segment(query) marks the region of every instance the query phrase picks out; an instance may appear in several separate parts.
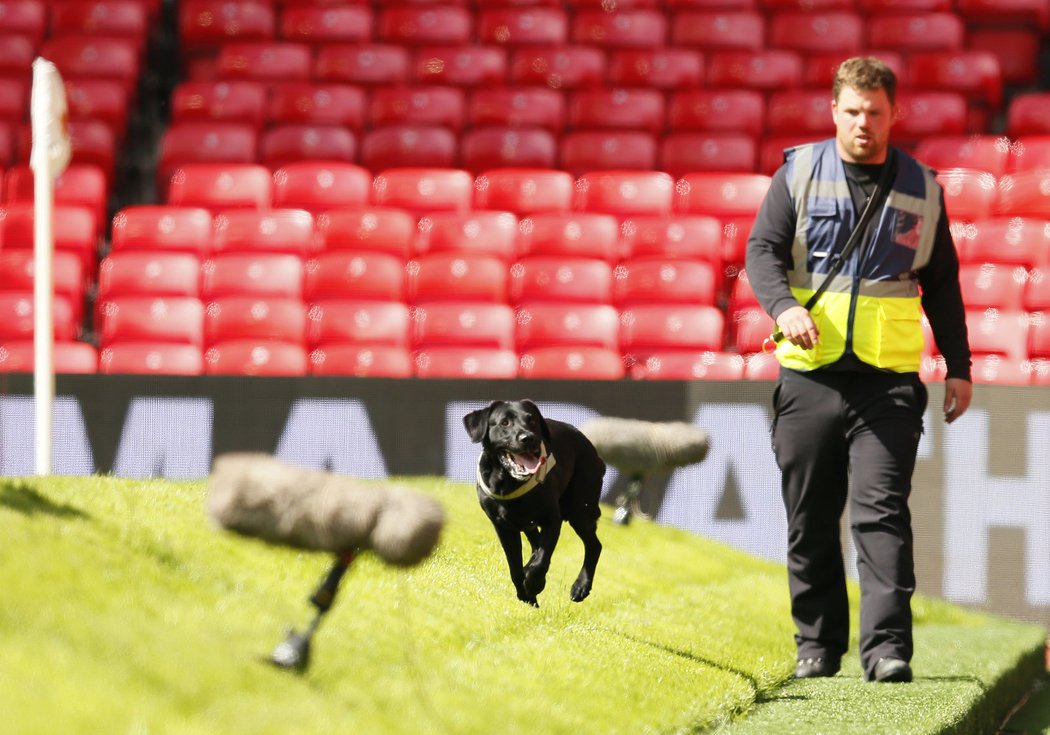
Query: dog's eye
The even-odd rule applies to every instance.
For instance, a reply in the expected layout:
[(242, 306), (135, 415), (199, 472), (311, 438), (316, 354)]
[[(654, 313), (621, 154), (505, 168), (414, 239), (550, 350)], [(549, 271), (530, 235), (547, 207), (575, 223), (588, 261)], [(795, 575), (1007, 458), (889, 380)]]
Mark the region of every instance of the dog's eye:
[(505, 427), (510, 425), (511, 421), (507, 418), (503, 418), (500, 422), (500, 426), (504, 426)]

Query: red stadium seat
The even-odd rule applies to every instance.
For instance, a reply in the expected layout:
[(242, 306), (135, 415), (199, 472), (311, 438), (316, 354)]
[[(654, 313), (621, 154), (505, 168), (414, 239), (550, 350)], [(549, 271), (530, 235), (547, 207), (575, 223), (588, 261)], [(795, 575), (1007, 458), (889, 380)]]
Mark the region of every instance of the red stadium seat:
[(212, 243), (212, 252), (284, 253), (305, 257), (314, 252), (314, 220), (308, 211), (296, 209), (275, 209), (262, 212), (242, 209), (219, 213), (215, 216)]
[(737, 274), (736, 277), (732, 279), (729, 288), (727, 310), (730, 314), (744, 307), (751, 307), (760, 305), (747, 276), (746, 270), (741, 269)]
[(996, 113), (1003, 101), (1003, 87), (1002, 74), (998, 58), (989, 51), (952, 49), (909, 53), (906, 65), (909, 88), (949, 91), (961, 93), (972, 103), (983, 105)]
[(273, 207), (278, 208), (298, 208), (317, 214), (330, 209), (352, 205), (365, 205), (370, 198), (373, 178), (368, 169), (343, 161), (297, 161), (287, 163), (273, 173)]
[(459, 142), (461, 164), (469, 171), (477, 173), (495, 168), (553, 168), (558, 161), (558, 144), (556, 135), (547, 129), (536, 127), (532, 128), (500, 125), (475, 128), (463, 134)]
[[(1030, 320), (1027, 349), (1027, 353), (1030, 358), (1046, 362), (1050, 357), (1050, 319), (1047, 319), (1047, 313), (1038, 312), (1031, 315)], [(1046, 372), (1050, 365), (1043, 364), (1041, 372)], [(1041, 384), (1047, 384), (1047, 380), (1042, 380)]]
[(292, 124), (280, 124), (269, 128), (262, 133), (259, 142), (258, 162), (272, 169), (276, 169), (285, 165), (307, 161), (339, 162), (352, 163), (356, 160), (358, 140), (352, 130), (338, 125)]
[(1050, 7), (1038, 0), (960, 0), (956, 3), (957, 11), (964, 20), (978, 26), (993, 25), (1008, 25), (1021, 26), (1033, 24), (1044, 31), (1050, 28)]
[(81, 33), (100, 36), (128, 38), (135, 41), (140, 49), (144, 48), (150, 31), (149, 9), (146, 3), (135, 0), (79, 0), (75, 2), (57, 2), (50, 9), (50, 32), (53, 37)]
[(663, 10), (655, 8), (617, 8), (615, 12), (608, 12), (603, 8), (581, 8), (573, 14), (570, 27), (570, 38), (573, 43), (593, 45), (604, 48), (656, 48), (663, 47), (667, 41), (668, 16)]
[(251, 164), (257, 162), (258, 146), (258, 131), (250, 124), (203, 121), (186, 121), (173, 124), (164, 131), (161, 142), (157, 167), (158, 183), (162, 184), (168, 181), (175, 169), (188, 164)]
[(831, 128), (831, 97), (828, 90), (818, 89), (789, 89), (771, 93), (767, 103), (767, 128), (772, 135), (803, 135), (826, 136)]
[(867, 19), (867, 45), (871, 48), (883, 48), (907, 53), (916, 51), (961, 49), (964, 45), (965, 37), (964, 23), (961, 17), (952, 12), (914, 12), (906, 13), (878, 14)]
[(206, 350), (204, 356), (205, 373), (209, 375), (285, 376), (299, 376), (306, 375), (308, 370), (307, 354), (303, 346), (280, 340), (247, 339), (243, 340), (229, 340), (213, 345)]
[(415, 166), (438, 167), (452, 167), (457, 161), (458, 143), (454, 132), (442, 126), (400, 124), (371, 128), (362, 138), (360, 159), (362, 165), (375, 172), (388, 168)]
[[(69, 117), (71, 121), (89, 119), (105, 123), (113, 132), (117, 142), (121, 143), (128, 126), (130, 93), (119, 80), (99, 78), (72, 78), (64, 82)], [(19, 118), (24, 110), (28, 109), (28, 95), (25, 106), (21, 108)]]
[(294, 124), (337, 125), (360, 131), (365, 127), (367, 106), (365, 91), (360, 87), (349, 84), (314, 82), (294, 82), (273, 84), (265, 111), (266, 122), (273, 124)]
[(185, 55), (214, 53), (221, 45), (228, 42), (273, 39), (276, 34), (276, 7), (251, 0), (186, 0), (177, 7), (177, 22), (180, 51)]
[(522, 47), (514, 50), (511, 57), (507, 80), (511, 85), (520, 86), (532, 85), (549, 87), (554, 89), (571, 90), (605, 83), (606, 59), (603, 51), (593, 46), (571, 45), (554, 45), (556, 46)]
[(1045, 113), (1050, 103), (1050, 91), (1019, 91), (1008, 101), (1007, 110), (1006, 131), (1010, 138), (1018, 138), (1024, 136), (1050, 135), (1050, 120)]
[(516, 7), (508, 6), (504, 7), (480, 8), (477, 13), (477, 37), (481, 43), (513, 47), (525, 45), (537, 45), (560, 46), (569, 42), (569, 16), (566, 10), (560, 7), (552, 6)]
[(330, 43), (343, 43), (366, 42), (372, 39), (374, 15), (372, 8), (365, 4), (330, 5), (325, 6), (312, 4), (294, 5), (285, 4), (278, 7), (277, 30), (280, 37), (289, 41), (308, 44), (315, 46)]
[(698, 89), (674, 91), (668, 100), (667, 116), (668, 127), (673, 131), (696, 131), (729, 133), (758, 137), (765, 129), (765, 99), (762, 93), (749, 89)]
[(567, 113), (567, 126), (574, 129), (615, 129), (640, 130), (658, 134), (664, 127), (664, 97), (659, 90), (634, 87), (605, 87), (601, 88), (577, 90), (570, 95)]
[(423, 47), (416, 50), (413, 77), (419, 83), (431, 85), (446, 85), (468, 88), (486, 88), (493, 85), (501, 85), (506, 81), (508, 70), (507, 50), (501, 47), (469, 44), (455, 46)]
[(542, 128), (553, 133), (560, 133), (565, 123), (565, 99), (562, 91), (541, 87), (502, 87), (480, 88), (471, 93), (466, 110), (466, 123), (473, 128), (489, 126), (510, 126), (520, 128)]
[(1002, 25), (977, 25), (968, 27), (966, 47), (973, 50), (987, 51), (993, 54), (999, 61), (1003, 84), (1010, 87), (1030, 87), (1037, 84), (1040, 73), (1039, 69), (1040, 47), (1042, 34), (1032, 26)]
[(677, 179), (696, 172), (750, 173), (755, 171), (758, 160), (758, 152), (755, 137), (749, 134), (739, 134), (716, 132), (674, 132), (661, 137), (659, 151), (659, 167)]
[(538, 212), (520, 221), (519, 252), (523, 255), (545, 255), (595, 258), (615, 262), (619, 257), (619, 220), (613, 215), (589, 212)]
[(13, 165), (16, 159), (16, 147), (15, 140), (17, 123), (0, 119), (0, 173), (2, 173), (3, 167)]
[(798, 52), (780, 49), (745, 51), (717, 51), (710, 54), (707, 63), (706, 83), (712, 87), (743, 88), (769, 92), (801, 85), (803, 66), (802, 57)]
[[(51, 270), (54, 293), (68, 298), (75, 311), (75, 315), (80, 315), (76, 307), (82, 302), (88, 280), (82, 259), (74, 252), (56, 250), (51, 257)], [(35, 264), (35, 253), (32, 248), (4, 247), (0, 241), (0, 291), (33, 293), (36, 271)]]
[(983, 171), (997, 178), (1006, 172), (1011, 144), (1007, 137), (989, 134), (977, 135), (936, 135), (928, 136), (919, 141), (915, 149), (915, 156), (921, 161), (938, 170), (958, 168)]
[(765, 339), (770, 336), (775, 326), (774, 321), (761, 307), (756, 304), (749, 306), (744, 306), (735, 310), (729, 314), (730, 324), (730, 338), (733, 349), (742, 354), (762, 352)]
[(769, 17), (768, 40), (769, 47), (793, 50), (806, 54), (814, 53), (841, 52), (853, 53), (864, 45), (864, 16), (850, 8), (832, 10), (801, 9), (776, 11)]
[(621, 356), (617, 350), (586, 345), (576, 346), (557, 346), (536, 348), (520, 355), (518, 377), (528, 379), (617, 380), (625, 378), (625, 367)]
[[(85, 342), (73, 341), (59, 341), (52, 344), (52, 359), (54, 370), (57, 374), (90, 374), (98, 372), (99, 353), (94, 346)], [(0, 374), (12, 372), (33, 372), (35, 363), (35, 345), (32, 339), (20, 341), (10, 341), (0, 344)]]
[(356, 84), (370, 86), (380, 86), (408, 83), (412, 76), (412, 58), (410, 50), (406, 47), (391, 44), (361, 43), (357, 44), (324, 44), (318, 50), (314, 59), (313, 76), (316, 81)]
[(177, 84), (171, 95), (170, 104), (170, 115), (173, 123), (193, 121), (231, 122), (249, 124), (259, 128), (265, 120), (268, 91), (265, 83), (254, 80), (215, 80), (201, 81), (187, 80)]
[(517, 250), (518, 221), (516, 216), (508, 212), (490, 211), (473, 211), (469, 212), (439, 212), (425, 216), (419, 221), (416, 249), (419, 254), (442, 252), (487, 254), (508, 261), (515, 257)]
[(453, 168), (409, 166), (392, 168), (382, 171), (376, 175), (373, 184), (373, 202), (380, 206), (401, 208), (420, 214), (438, 211), (462, 211), (470, 209), (473, 195), (473, 176), (467, 171)]
[(612, 214), (621, 217), (637, 215), (669, 215), (672, 209), (675, 179), (663, 171), (628, 171), (606, 170), (581, 174), (577, 182), (574, 206), (580, 211)]
[(515, 305), (543, 302), (570, 303), (589, 303), (610, 304), (612, 300), (613, 273), (611, 265), (607, 261), (591, 258), (537, 255), (524, 257), (512, 265), (509, 271), (509, 301)]
[(215, 63), (216, 73), (220, 79), (241, 79), (263, 81), (272, 83), (283, 82), (307, 82), (311, 77), (313, 61), (312, 49), (308, 44), (274, 40), (225, 42), (219, 49)]
[(720, 217), (733, 216), (752, 216), (756, 214), (768, 190), (771, 178), (762, 174), (721, 174), (710, 172), (701, 172), (683, 177), (676, 188), (675, 211), (688, 214), (706, 214)]
[(1050, 219), (1050, 168), (1041, 168), (1028, 171), (1019, 171), (1006, 175), (999, 180), (997, 194), (994, 207), (994, 213), (999, 216), (1014, 216)]
[(985, 354), (996, 354), (1016, 360), (1024, 359), (1028, 353), (1028, 332), (1029, 316), (1024, 312), (991, 308), (987, 309), (967, 309), (966, 318), (968, 334), (971, 350), (974, 356)]
[[(804, 66), (802, 78), (802, 86), (825, 89), (830, 93), (837, 69), (841, 63), (851, 56), (858, 55), (856, 51), (850, 50), (823, 52), (812, 52), (804, 54)], [(897, 51), (880, 49), (865, 51), (863, 55), (876, 57), (892, 69), (900, 81), (905, 78), (905, 65), (903, 55)]]
[(441, 86), (408, 86), (376, 89), (371, 95), (369, 109), (369, 121), (372, 126), (381, 126), (401, 124), (442, 126), (457, 131), (462, 127), (465, 115), (465, 94), (460, 88)]
[(201, 261), (196, 255), (183, 252), (130, 250), (117, 250), (106, 256), (98, 266), (97, 301), (103, 302), (112, 297), (127, 295), (181, 296), (198, 297), (200, 293)]
[(372, 299), (384, 301), (404, 301), (406, 294), (406, 278), (403, 260), (389, 253), (371, 251), (329, 250), (318, 255), (305, 265), (304, 298), (308, 302), (330, 299)]
[(135, 341), (133, 342), (115, 342), (103, 348), (98, 355), (98, 372), (106, 374), (155, 374), (178, 375), (203, 375), (204, 367), (202, 351), (198, 345), (163, 342)]
[[(26, 118), (26, 112), (29, 108), (30, 98), (31, 79), (27, 76), (26, 78), (8, 77), (0, 77), (0, 120), (16, 123), (20, 123)], [(67, 100), (72, 108), (73, 106), (67, 87)], [(0, 8), (2, 8), (4, 0), (0, 0)], [(70, 115), (74, 111), (70, 109)]]
[(1011, 149), (1011, 155), (1008, 161), (1008, 172), (1020, 172), (1037, 171), (1041, 169), (1050, 169), (1050, 134), (1046, 135), (1038, 135), (1024, 136), (1016, 140)]
[(635, 379), (652, 380), (656, 379), (671, 380), (739, 380), (744, 378), (746, 365), (744, 357), (735, 353), (713, 351), (674, 350), (670, 351), (651, 351), (630, 367), (630, 376)]
[(345, 299), (325, 299), (309, 306), (307, 343), (316, 346), (323, 346), (350, 343), (406, 347), (409, 342), (409, 308), (401, 301), (392, 301)]
[(967, 237), (957, 239), (961, 262), (978, 263), (989, 262), (1034, 268), (1047, 263), (1050, 252), (1050, 231), (1044, 218), (1001, 217), (977, 221), (967, 228)]
[(538, 302), (520, 306), (517, 312), (517, 324), (515, 334), (515, 341), (518, 352), (527, 352), (540, 347), (560, 345), (576, 347), (586, 345), (610, 349), (618, 349), (619, 331), (619, 316), (617, 310), (609, 304), (549, 302)]
[(710, 262), (656, 257), (626, 259), (617, 269), (613, 292), (614, 303), (622, 309), (641, 304), (661, 303), (666, 304), (715, 304), (720, 275), (718, 267)]
[(858, 9), (866, 14), (879, 13), (890, 13), (939, 12), (953, 11), (953, 2), (949, 0), (858, 0)]
[(1022, 303), (1022, 307), (1025, 311), (1034, 312), (1041, 311), (1050, 313), (1050, 273), (1041, 267), (1031, 271), (1026, 282)]
[(281, 296), (266, 296), (258, 294), (232, 294), (213, 298), (206, 303), (204, 322), (204, 337), (206, 346), (232, 339), (274, 339), (301, 345), (307, 340), (307, 307), (300, 299)]
[(704, 60), (700, 51), (690, 48), (667, 47), (658, 49), (617, 50), (610, 52), (608, 63), (608, 83), (619, 86), (635, 86), (663, 90), (682, 90), (700, 86), (704, 78)]
[[(35, 308), (33, 290), (27, 291), (0, 291), (0, 344), (12, 341), (33, 341), (35, 331)], [(55, 341), (71, 341), (77, 339), (80, 326), (78, 315), (82, 310), (71, 298), (56, 293), (52, 302), (52, 317), (53, 333)]]
[(235, 294), (247, 295), (252, 294), (301, 299), (303, 294), (304, 265), (302, 259), (296, 255), (280, 253), (246, 253), (230, 252), (216, 254), (202, 264), (199, 290), (202, 299), (207, 300)]
[[(97, 219), (94, 213), (85, 207), (73, 205), (56, 205), (54, 209), (53, 240), (56, 253), (70, 253), (78, 260), (86, 278), (94, 273), (97, 264), (99, 240)], [(29, 202), (15, 202), (0, 206), (0, 251), (10, 251), (15, 250), (33, 252), (35, 247), (35, 206)]]
[[(95, 164), (71, 164), (55, 179), (53, 193), (55, 206), (65, 206), (82, 207), (90, 211), (93, 217), (92, 224), (96, 227), (102, 227), (107, 217), (109, 194), (106, 173)], [(34, 174), (28, 165), (18, 165), (11, 168), (6, 172), (4, 185), (5, 199), (6, 203), (28, 203), (34, 201)], [(79, 216), (76, 222), (78, 228), (85, 224)]]
[(40, 44), (48, 33), (48, 15), (49, 5), (41, 0), (0, 0), (0, 18), (3, 18), (5, 34), (11, 34), (23, 37), (35, 47)]
[(564, 134), (559, 145), (560, 168), (578, 176), (588, 172), (619, 169), (650, 171), (657, 169), (657, 139), (653, 134), (634, 130), (581, 130)]
[(188, 208), (160, 205), (136, 205), (122, 208), (112, 219), (111, 252), (140, 249), (148, 251), (181, 251), (204, 256), (210, 249), (213, 224), (211, 215), (208, 210), (201, 208)]
[(518, 355), (513, 350), (480, 346), (453, 346), (429, 346), (414, 353), (413, 360), (413, 376), (419, 378), (437, 378), (514, 379), (518, 373)]
[(1024, 359), (1014, 359), (993, 354), (989, 355), (976, 355), (973, 360), (971, 373), (975, 384), (1022, 385), (1029, 385), (1032, 380), (1032, 366), (1030, 362)]
[(554, 212), (568, 211), (572, 205), (575, 178), (567, 172), (542, 168), (530, 168), (508, 167), (487, 170), (479, 173), (475, 181), (475, 186), (473, 206), (478, 209), (489, 209), (512, 212), (521, 215), (545, 211)]
[(960, 266), (960, 281), (964, 303), (967, 308), (974, 309), (996, 308), (1013, 311), (1022, 310), (1028, 271), (1022, 266), (992, 263), (968, 263)]
[(329, 250), (376, 251), (391, 254), (403, 262), (413, 253), (417, 227), (417, 218), (403, 209), (362, 206), (340, 208), (329, 210), (318, 216), (316, 222), (319, 249), (323, 251)]
[(167, 342), (193, 345), (199, 348), (203, 343), (204, 310), (202, 302), (195, 297), (115, 296), (98, 303), (98, 319), (96, 326), (102, 349), (114, 343), (127, 342)]
[(903, 145), (913, 145), (930, 135), (961, 135), (968, 132), (967, 102), (964, 96), (955, 92), (909, 90), (899, 92), (897, 96), (897, 106), (898, 114), (894, 127), (894, 136)]
[(759, 148), (759, 160), (758, 173), (771, 176), (784, 162), (785, 149), (814, 141), (814, 135), (797, 135), (769, 136), (764, 138)]
[(716, 306), (688, 304), (641, 304), (621, 311), (620, 348), (624, 354), (633, 355), (635, 360), (644, 360), (644, 356), (650, 352), (673, 349), (703, 351), (719, 351), (723, 349), (725, 318), (723, 312)]
[(621, 227), (621, 236), (625, 251), (625, 256), (634, 258), (647, 257), (677, 258), (706, 261), (721, 267), (723, 231), (721, 222), (715, 217), (700, 215), (686, 215), (672, 214), (664, 216), (634, 216), (624, 221)]
[(956, 223), (987, 218), (991, 216), (997, 193), (997, 178), (989, 172), (962, 168), (949, 168), (938, 172), (937, 179), (944, 189), (945, 206), (950, 219)]
[(683, 10), (672, 14), (670, 34), (672, 45), (695, 48), (703, 52), (731, 50), (760, 50), (766, 47), (765, 34), (765, 19), (762, 13), (752, 10), (705, 11)]
[(238, 295), (219, 296), (207, 302), (204, 319), (204, 339), (207, 346), (230, 340), (277, 340), (303, 345), (306, 337), (306, 306), (301, 300), (284, 297), (250, 294)]
[(410, 303), (433, 302), (448, 300), (463, 302), (477, 301), (499, 303), (507, 303), (508, 272), (505, 260), (499, 257), (483, 253), (472, 253), (439, 252), (418, 255), (406, 264), (407, 280), (407, 299)]
[(316, 348), (309, 354), (309, 370), (312, 375), (349, 375), (363, 377), (409, 378), (413, 376), (413, 363), (411, 354), (406, 347), (350, 343), (335, 343)]
[[(780, 365), (774, 355), (765, 353), (755, 353), (745, 357), (745, 371), (744, 378), (747, 380), (767, 380), (772, 381), (778, 378), (780, 371)], [(930, 379), (924, 376), (924, 380)]]
[(38, 43), (29, 37), (11, 33), (5, 30), (0, 35), (0, 73), (7, 75), (15, 75), (27, 78), (32, 67), (32, 63), (37, 53)]
[(496, 303), (443, 301), (434, 303), (421, 304), (412, 310), (410, 329), (410, 342), (414, 349), (455, 346), (482, 347), (509, 350), (513, 349), (515, 330), (515, 313), (509, 305)]
[(473, 40), (473, 28), (474, 16), (470, 8), (452, 4), (440, 5), (381, 5), (377, 7), (375, 30), (377, 39), (383, 42), (400, 45), (445, 44), (452, 45), (466, 43)]
[(141, 66), (139, 43), (131, 39), (83, 34), (65, 34), (58, 36), (52, 36), (43, 42), (39, 48), (39, 55), (53, 62), (64, 79), (81, 78), (101, 78), (118, 80), (124, 85), (129, 94), (133, 95), (138, 84)]
[(166, 203), (182, 207), (202, 207), (212, 211), (242, 208), (261, 210), (270, 208), (274, 186), (273, 177), (269, 169), (258, 164), (195, 163), (182, 165), (173, 172), (168, 183)]

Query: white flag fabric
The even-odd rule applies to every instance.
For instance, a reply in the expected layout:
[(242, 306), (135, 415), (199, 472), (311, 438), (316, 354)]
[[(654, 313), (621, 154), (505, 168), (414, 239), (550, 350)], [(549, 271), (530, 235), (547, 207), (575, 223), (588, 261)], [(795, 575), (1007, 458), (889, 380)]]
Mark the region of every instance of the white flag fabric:
[(31, 100), (31, 119), (32, 147), (30, 164), (35, 176), (46, 172), (53, 179), (63, 172), (70, 161), (72, 150), (68, 122), (68, 110), (63, 80), (56, 66), (45, 59), (39, 57), (34, 60)]

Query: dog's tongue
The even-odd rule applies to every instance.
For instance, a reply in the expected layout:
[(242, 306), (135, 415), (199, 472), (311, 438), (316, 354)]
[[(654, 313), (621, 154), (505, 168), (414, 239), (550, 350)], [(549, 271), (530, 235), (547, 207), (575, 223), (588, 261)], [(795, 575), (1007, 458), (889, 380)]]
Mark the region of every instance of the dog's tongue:
[(540, 465), (540, 455), (532, 453), (520, 454), (514, 453), (513, 456), (515, 462), (523, 467), (530, 473), (535, 473)]

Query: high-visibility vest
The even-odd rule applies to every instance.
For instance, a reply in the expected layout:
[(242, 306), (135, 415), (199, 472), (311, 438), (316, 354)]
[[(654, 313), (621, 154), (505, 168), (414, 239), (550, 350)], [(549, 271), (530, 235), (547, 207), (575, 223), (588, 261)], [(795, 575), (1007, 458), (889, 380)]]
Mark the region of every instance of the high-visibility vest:
[[(807, 351), (782, 339), (775, 354), (784, 367), (808, 371), (837, 361), (850, 344), (853, 353), (866, 364), (896, 372), (918, 372), (924, 343), (917, 269), (928, 263), (934, 245), (941, 209), (941, 191), (933, 170), (897, 149), (897, 172), (881, 213), (876, 211), (873, 225), (810, 312), (819, 332), (818, 345)], [(842, 250), (859, 216), (851, 195), (844, 168), (833, 139), (786, 150), (788, 186), (798, 216), (788, 280), (796, 299), (804, 305), (824, 280), (835, 255)]]

